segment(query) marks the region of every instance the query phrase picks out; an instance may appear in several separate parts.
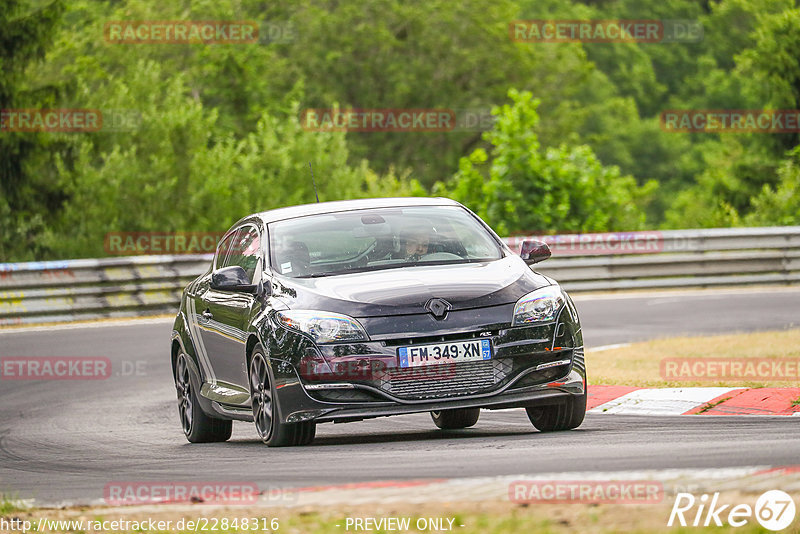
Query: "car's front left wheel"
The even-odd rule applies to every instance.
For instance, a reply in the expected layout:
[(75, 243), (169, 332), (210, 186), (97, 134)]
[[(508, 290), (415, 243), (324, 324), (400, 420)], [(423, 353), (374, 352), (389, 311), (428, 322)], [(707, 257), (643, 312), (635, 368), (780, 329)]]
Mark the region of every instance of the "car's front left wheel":
[(437, 427), (444, 430), (459, 429), (467, 428), (475, 425), (479, 419), (480, 413), (480, 408), (466, 408), (464, 409), (456, 409), (436, 411), (430, 412), (433, 420)]
[(175, 379), (178, 401), (179, 416), (182, 428), (188, 441), (194, 443), (223, 442), (228, 440), (232, 433), (232, 421), (213, 418), (205, 414), (201, 409), (191, 382), (188, 357), (184, 352), (180, 352), (176, 361), (175, 372)]
[(249, 371), (253, 417), (257, 432), (264, 443), (271, 447), (306, 445), (312, 442), (315, 436), (316, 425), (313, 420), (297, 423), (285, 423), (280, 421), (275, 400), (276, 393), (262, 345), (258, 344), (255, 348), (252, 357)]

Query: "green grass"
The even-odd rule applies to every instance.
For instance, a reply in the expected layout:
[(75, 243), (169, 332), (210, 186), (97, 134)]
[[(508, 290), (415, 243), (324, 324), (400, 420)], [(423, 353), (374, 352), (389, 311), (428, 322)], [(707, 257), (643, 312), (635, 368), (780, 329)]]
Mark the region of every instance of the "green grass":
[(729, 377), (712, 380), (671, 377), (664, 377), (661, 365), (664, 360), (683, 359), (701, 360), (710, 358), (721, 359), (786, 359), (795, 360), (800, 359), (800, 329), (693, 337), (678, 337), (639, 342), (609, 350), (595, 352), (587, 350), (586, 359), (590, 384), (621, 385), (648, 387), (726, 386), (733, 387), (771, 387), (784, 388), (796, 386), (797, 381), (779, 377), (766, 377), (761, 379), (741, 377)]
[(8, 514), (22, 510), (22, 508), (17, 504), (18, 500), (17, 494), (12, 496), (4, 493), (0, 493), (0, 515), (4, 515)]

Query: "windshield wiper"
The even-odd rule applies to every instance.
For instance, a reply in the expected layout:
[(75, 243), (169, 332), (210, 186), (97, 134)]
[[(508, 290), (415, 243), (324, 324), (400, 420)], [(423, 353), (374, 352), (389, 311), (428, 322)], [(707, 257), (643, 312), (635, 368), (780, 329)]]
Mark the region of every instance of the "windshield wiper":
[(334, 271), (326, 271), (298, 276), (294, 278), (314, 278), (357, 273), (368, 272), (393, 268), (413, 266), (414, 264), (402, 263), (404, 264), (395, 264), (383, 266), (370, 266)]
[(372, 272), (384, 270), (412, 267), (434, 266), (479, 263), (483, 263), (494, 260), (490, 258), (482, 258), (468, 259), (464, 258), (459, 260), (447, 260), (427, 261), (407, 262), (401, 263), (369, 266), (337, 271), (326, 271), (297, 276), (293, 278), (301, 279), (306, 278), (314, 278), (365, 272)]
[(295, 278), (314, 278), (348, 274), (369, 271), (375, 269), (370, 267), (359, 267), (355, 268), (333, 271), (324, 271), (320, 272), (312, 273), (305, 275), (296, 276)]
[(328, 271), (324, 272), (321, 272), (304, 275), (297, 276), (294, 278), (316, 278), (348, 273), (349, 271)]

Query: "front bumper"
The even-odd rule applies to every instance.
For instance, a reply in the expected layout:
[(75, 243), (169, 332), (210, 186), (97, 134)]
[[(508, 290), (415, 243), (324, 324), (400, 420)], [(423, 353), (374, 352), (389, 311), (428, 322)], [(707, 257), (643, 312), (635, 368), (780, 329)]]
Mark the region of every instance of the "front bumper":
[[(508, 368), (515, 369), (496, 385), (484, 391), (460, 393), (435, 397), (404, 398), (393, 395), (370, 381), (344, 382), (312, 381), (302, 378), (295, 365), (288, 361), (271, 360), (277, 394), (277, 415), (283, 422), (292, 423), (311, 420), (319, 422), (343, 422), (378, 417), (460, 408), (475, 408), (498, 409), (554, 404), (570, 396), (578, 396), (586, 394), (586, 373), (582, 346), (530, 353), (521, 353), (511, 357), (508, 352), (504, 358)], [(548, 367), (548, 362), (569, 362)], [(499, 359), (485, 363), (498, 363)], [(503, 354), (498, 348), (496, 355)], [(544, 364), (544, 369), (536, 370)]]
[(586, 378), (576, 369), (571, 369), (567, 375), (552, 383), (516, 388), (509, 387), (503, 390), (457, 398), (434, 399), (409, 402), (395, 401), (362, 403), (334, 404), (317, 401), (308, 395), (299, 380), (292, 384), (285, 383), (280, 392), (281, 420), (290, 423), (312, 420), (319, 422), (347, 422), (379, 417), (461, 408), (473, 408), (496, 409), (537, 406), (557, 403), (566, 398), (586, 394)]
[[(577, 316), (570, 301), (553, 324), (511, 328), (508, 324), (494, 323), (472, 331), (447, 334), (450, 339), (490, 339), (493, 350), (493, 359), (475, 363), (486, 380), (486, 366), (492, 366), (488, 380), (476, 385), (470, 362), (453, 365), (459, 376), (433, 376), (434, 382), (405, 382), (403, 387), (394, 386), (390, 377), (407, 370), (398, 367), (397, 347), (447, 341), (428, 337), (384, 339), (352, 344), (316, 345), (304, 336), (283, 329), (279, 330), (269, 353), (277, 397), (277, 415), (282, 421), (290, 423), (312, 420), (319, 422), (345, 422), (377, 417), (460, 408), (476, 408), (496, 409), (553, 404), (571, 396), (586, 394), (586, 373), (583, 354), (583, 340)], [(322, 365), (330, 374), (318, 373), (316, 368), (310, 370), (307, 358)], [(377, 363), (383, 373), (379, 376), (371, 374)], [(427, 369), (444, 370), (444, 366), (428, 366)]]

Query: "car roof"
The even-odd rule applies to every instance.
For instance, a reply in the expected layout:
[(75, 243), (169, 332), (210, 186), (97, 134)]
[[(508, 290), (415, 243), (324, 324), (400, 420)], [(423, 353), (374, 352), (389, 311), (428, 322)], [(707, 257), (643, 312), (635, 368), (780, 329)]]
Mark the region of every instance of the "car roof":
[(306, 216), (364, 209), (421, 206), (462, 206), (458, 202), (445, 198), (415, 197), (397, 197), (395, 198), (378, 198), (324, 202), (285, 207), (261, 212), (253, 215), (260, 218), (266, 223)]

